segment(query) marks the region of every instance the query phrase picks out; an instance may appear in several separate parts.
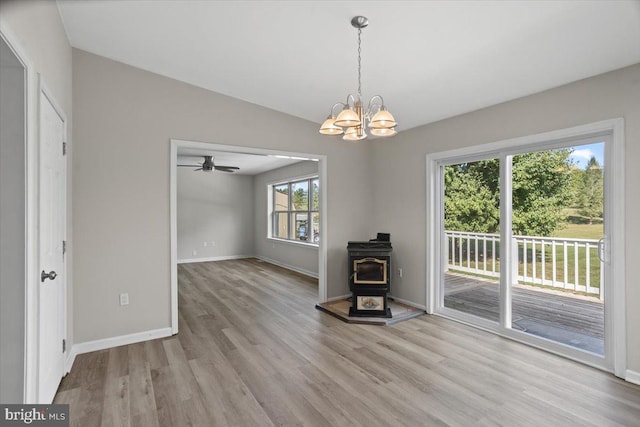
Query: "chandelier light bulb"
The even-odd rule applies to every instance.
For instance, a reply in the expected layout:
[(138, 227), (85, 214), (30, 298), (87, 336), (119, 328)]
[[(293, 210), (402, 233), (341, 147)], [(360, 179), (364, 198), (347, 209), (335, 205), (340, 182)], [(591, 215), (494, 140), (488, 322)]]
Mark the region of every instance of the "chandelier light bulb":
[(329, 116), (322, 125), (319, 131), (321, 134), (328, 135), (339, 135), (344, 133), (342, 128), (334, 124), (336, 118), (332, 116)]
[(352, 141), (359, 141), (367, 138), (367, 135), (362, 128), (356, 127), (349, 127), (345, 132), (344, 137), (343, 135), (343, 140)]
[(349, 127), (356, 126), (361, 124), (358, 114), (347, 106), (342, 110), (342, 111), (337, 117), (334, 123), (336, 126), (345, 127)]
[(397, 133), (394, 128), (370, 128), (370, 133), (375, 136), (385, 137), (390, 136), (396, 135)]
[(394, 128), (397, 124), (393, 116), (388, 112), (384, 106), (371, 118), (369, 126), (372, 128)]

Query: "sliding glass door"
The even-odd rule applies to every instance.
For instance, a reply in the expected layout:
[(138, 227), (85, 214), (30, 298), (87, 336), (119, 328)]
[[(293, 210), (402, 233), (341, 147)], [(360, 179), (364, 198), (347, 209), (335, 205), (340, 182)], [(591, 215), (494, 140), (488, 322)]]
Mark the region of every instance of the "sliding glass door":
[(513, 276), (511, 281), (512, 317), (511, 327), (529, 334), (604, 356), (604, 302), (605, 296), (600, 252), (604, 235), (604, 141), (594, 143), (540, 151), (533, 151), (513, 156), (512, 184)]
[(433, 277), (438, 281), (435, 309), (437, 313), (600, 366), (607, 366), (608, 328), (606, 311), (608, 294), (606, 268), (607, 205), (605, 201), (607, 145), (611, 143), (611, 135), (604, 134), (554, 142), (545, 141), (514, 148), (505, 148), (467, 157), (456, 155), (436, 161), (435, 192), (439, 254), (436, 264), (438, 271)]
[(481, 318), (498, 324), (500, 317), (499, 297), (500, 287), (500, 241), (498, 232), (500, 227), (499, 196), (499, 159), (492, 158), (484, 160), (461, 162), (443, 166), (444, 198), (444, 238), (446, 250), (443, 279), (444, 286), (443, 299), (444, 307)]

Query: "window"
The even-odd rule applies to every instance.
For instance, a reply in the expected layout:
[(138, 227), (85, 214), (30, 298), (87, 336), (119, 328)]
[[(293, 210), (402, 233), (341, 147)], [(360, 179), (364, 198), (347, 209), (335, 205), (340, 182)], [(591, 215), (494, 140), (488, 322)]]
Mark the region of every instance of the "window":
[(290, 240), (312, 244), (317, 244), (319, 240), (319, 177), (312, 177), (283, 183), (274, 184), (270, 186), (272, 212), (271, 213), (271, 232), (269, 237), (274, 238)]

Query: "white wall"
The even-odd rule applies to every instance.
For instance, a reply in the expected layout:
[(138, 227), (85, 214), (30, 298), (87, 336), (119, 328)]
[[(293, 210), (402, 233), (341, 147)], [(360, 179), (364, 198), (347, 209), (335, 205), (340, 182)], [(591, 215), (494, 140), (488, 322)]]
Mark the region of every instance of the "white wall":
[[(35, 89), (37, 85), (36, 73), (40, 74), (58, 104), (65, 112), (70, 130), (72, 123), (72, 52), (55, 2), (42, 0), (2, 0), (0, 4), (0, 27), (8, 32), (17, 44), (31, 66), (28, 84), (31, 89), (28, 101), (29, 149), (32, 153), (37, 147), (37, 103), (38, 95)], [(67, 268), (71, 271), (73, 255), (72, 218), (71, 206), (73, 201), (70, 184), (67, 196), (68, 216), (67, 234), (68, 246)], [(67, 339), (70, 347), (74, 340), (73, 331), (73, 282), (70, 274), (67, 278), (68, 294), (68, 332)], [(29, 289), (34, 289), (38, 285), (36, 276), (39, 272), (35, 266), (28, 274)], [(37, 308), (35, 295), (29, 294), (29, 312), (35, 312)], [(37, 156), (28, 156), (29, 168), (37, 170)], [(69, 147), (67, 158), (70, 162), (73, 150), (72, 136), (68, 137)], [(37, 211), (36, 204), (28, 207), (28, 216), (32, 219)], [(32, 181), (27, 183), (34, 195), (37, 189), (33, 183), (37, 181), (37, 174)], [(35, 372), (35, 358), (27, 361), (31, 373)], [(68, 171), (67, 182), (72, 183), (72, 171), (69, 166)], [(22, 301), (6, 301), (5, 303), (24, 305), (24, 295)], [(27, 401), (35, 401), (34, 393), (25, 397)], [(21, 370), (23, 366), (13, 366), (16, 371)], [(35, 331), (29, 330), (29, 336), (35, 336)], [(24, 321), (19, 325), (24, 329)], [(2, 342), (3, 348), (9, 344)], [(34, 244), (34, 250), (37, 255), (37, 248)]]
[(640, 282), (635, 271), (635, 260), (640, 259), (640, 232), (638, 186), (640, 182), (640, 99), (640, 64), (540, 93), (407, 131), (398, 135), (393, 143), (373, 142), (374, 167), (379, 171), (372, 183), (379, 193), (374, 214), (375, 225), (390, 232), (393, 240), (395, 267), (403, 267), (403, 279), (394, 278), (394, 296), (420, 304), (425, 304), (426, 214), (426, 154), (556, 130), (618, 117), (625, 118), (626, 154), (626, 240), (627, 356), (628, 368), (640, 373), (640, 334), (635, 326), (640, 324)]
[[(74, 138), (78, 142), (74, 154), (74, 234), (76, 253), (74, 261), (76, 340), (81, 342), (170, 327), (169, 167), (170, 139), (176, 139), (327, 155), (328, 200), (327, 285), (329, 297), (348, 293), (345, 243), (372, 234), (365, 221), (354, 221), (344, 212), (371, 211), (369, 153), (365, 144), (350, 144), (318, 134), (318, 124), (205, 90), (79, 50), (73, 50)], [(124, 307), (118, 305), (119, 292), (129, 292), (130, 304)], [(110, 271), (106, 276), (95, 271)]]
[(267, 238), (268, 230), (268, 203), (267, 186), (278, 181), (284, 181), (294, 178), (318, 174), (318, 162), (310, 161), (304, 161), (260, 174), (254, 177), (254, 189), (255, 211), (253, 219), (255, 226), (255, 252), (256, 256), (297, 270), (318, 277), (318, 248), (314, 246), (285, 242)]
[(253, 238), (254, 225), (253, 221), (254, 205), (253, 177), (219, 172), (205, 173), (201, 171), (195, 172), (189, 168), (178, 168), (177, 175), (177, 245), (179, 262), (200, 260), (210, 258), (240, 256), (252, 256), (254, 252)]

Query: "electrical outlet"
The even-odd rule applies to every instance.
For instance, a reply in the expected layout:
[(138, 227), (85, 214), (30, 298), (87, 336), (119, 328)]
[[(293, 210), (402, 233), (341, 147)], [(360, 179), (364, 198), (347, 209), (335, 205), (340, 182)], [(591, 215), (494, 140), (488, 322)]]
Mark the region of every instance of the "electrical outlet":
[(197, 254), (197, 250), (193, 250), (192, 253), (193, 256), (196, 256)]
[(207, 247), (208, 243), (205, 241), (204, 243), (203, 241), (203, 246), (206, 247)]
[(129, 303), (129, 297), (128, 293), (122, 293), (119, 295), (120, 305), (123, 306), (128, 305)]
[(397, 276), (400, 278), (404, 277), (403, 276), (403, 269), (401, 268), (397, 268)]

